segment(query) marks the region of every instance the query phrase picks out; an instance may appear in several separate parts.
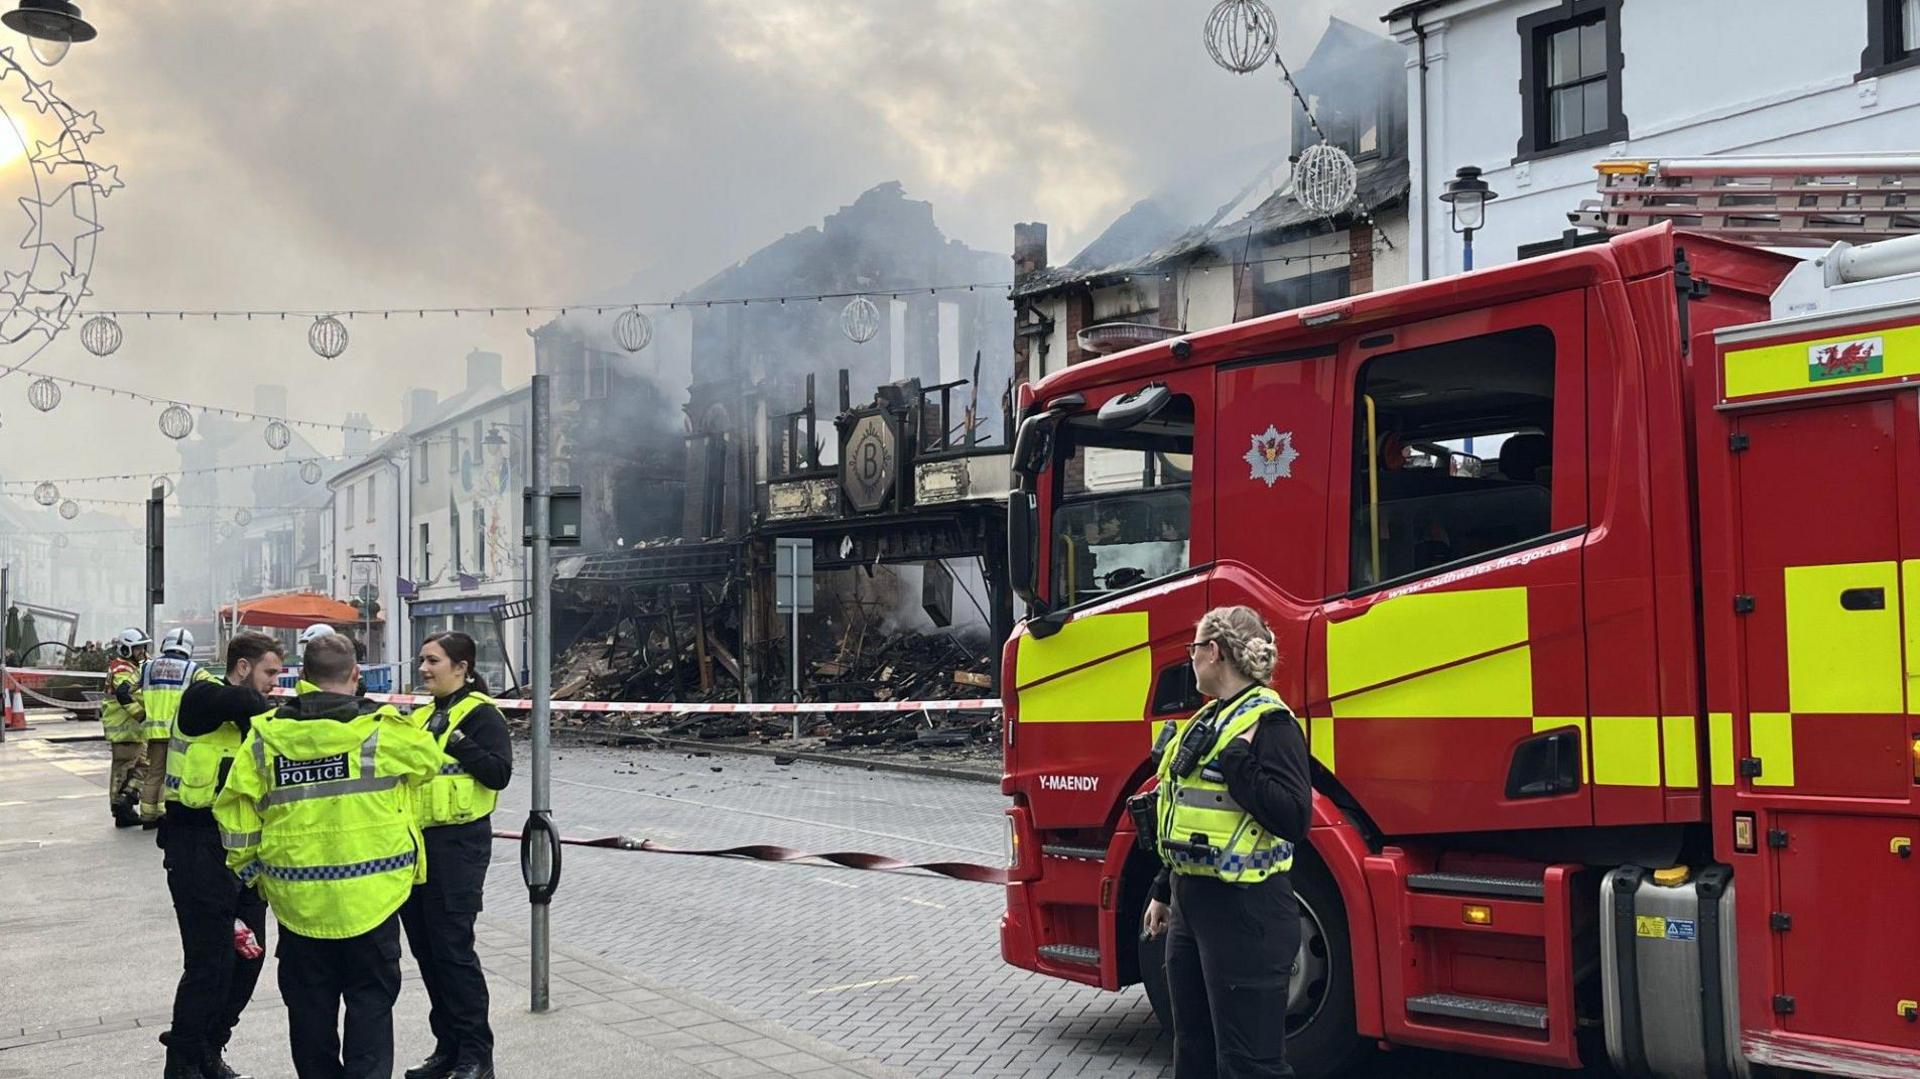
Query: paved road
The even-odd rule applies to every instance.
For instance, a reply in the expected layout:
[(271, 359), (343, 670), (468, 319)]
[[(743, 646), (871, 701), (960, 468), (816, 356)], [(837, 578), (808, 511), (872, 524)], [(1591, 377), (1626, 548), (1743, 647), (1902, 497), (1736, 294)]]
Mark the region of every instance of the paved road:
[[(1170, 1046), (1139, 990), (1107, 993), (1010, 968), (998, 956), (997, 924), (1004, 900), (999, 888), (914, 875), (861, 872), (832, 867), (570, 849), (553, 918), (558, 938), (657, 978), (922, 1076), (1170, 1076)], [(556, 820), (565, 835), (627, 834), (675, 845), (710, 847), (759, 842), (811, 850), (862, 850), (911, 859), (1002, 863), (1003, 799), (994, 786), (803, 763), (782, 767), (767, 758), (722, 754), (702, 758), (674, 751), (562, 746), (554, 762)], [(1565, 1073), (1401, 1052), (1371, 1070), (1372, 1076), (1546, 1077)], [(524, 815), (526, 785), (517, 780), (498, 818), (504, 828)]]

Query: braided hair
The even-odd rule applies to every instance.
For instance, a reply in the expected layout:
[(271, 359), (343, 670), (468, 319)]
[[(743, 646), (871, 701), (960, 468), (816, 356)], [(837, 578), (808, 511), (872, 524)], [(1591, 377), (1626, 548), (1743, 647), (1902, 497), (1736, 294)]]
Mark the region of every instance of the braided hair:
[(1211, 609), (1203, 616), (1198, 627), (1198, 637), (1218, 641), (1223, 656), (1234, 669), (1254, 682), (1262, 685), (1269, 684), (1277, 662), (1277, 653), (1272, 632), (1258, 613), (1248, 606), (1228, 606)]

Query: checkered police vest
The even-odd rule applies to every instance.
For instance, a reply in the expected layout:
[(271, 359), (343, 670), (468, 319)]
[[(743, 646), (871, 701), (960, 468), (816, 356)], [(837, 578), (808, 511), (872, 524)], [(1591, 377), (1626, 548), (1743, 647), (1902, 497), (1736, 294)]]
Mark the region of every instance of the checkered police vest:
[[(447, 723), (435, 740), (442, 754), (438, 774), (415, 795), (416, 821), (422, 829), (470, 822), (492, 814), (497, 802), (499, 793), (482, 785), (456, 760), (445, 752), (445, 747), (452, 734), (469, 714), (482, 704), (494, 705), (492, 698), (480, 692), (467, 692), (446, 709)], [(411, 722), (425, 730), (438, 711), (438, 704), (423, 705), (412, 714)]]
[(1220, 701), (1210, 703), (1188, 721), (1168, 721), (1173, 730), (1159, 761), (1159, 851), (1164, 862), (1175, 874), (1213, 876), (1229, 883), (1254, 884), (1290, 869), (1293, 858), (1293, 844), (1269, 832), (1232, 799), (1224, 779), (1212, 764), (1232, 741), (1254, 725), (1272, 708), (1286, 708), (1279, 696), (1266, 686), (1257, 686), (1236, 701), (1212, 744), (1189, 775), (1183, 778), (1172, 775), (1173, 750), (1189, 724), (1209, 719), (1223, 707)]
[(425, 850), (412, 809), (413, 791), (437, 769), (437, 753), (430, 737), (388, 705), (345, 721), (271, 712), (254, 719), (215, 809), (230, 866), (246, 883), (256, 883), (280, 922), (299, 935), (336, 939), (359, 935), (380, 925), (402, 905), (415, 885), (426, 880)]

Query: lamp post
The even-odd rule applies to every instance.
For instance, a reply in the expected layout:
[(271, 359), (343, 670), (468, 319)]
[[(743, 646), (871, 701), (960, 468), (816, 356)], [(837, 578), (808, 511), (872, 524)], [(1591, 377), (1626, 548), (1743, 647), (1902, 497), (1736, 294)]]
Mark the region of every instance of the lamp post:
[(1447, 183), (1440, 199), (1449, 204), (1452, 230), (1463, 236), (1463, 270), (1470, 271), (1474, 268), (1472, 243), (1474, 232), (1484, 226), (1487, 203), (1499, 197), (1481, 177), (1483, 170), (1474, 166), (1462, 166), (1457, 170), (1455, 178)]
[(98, 30), (82, 18), (80, 8), (67, 0), (19, 0), (18, 8), (0, 15), (0, 23), (28, 38), (30, 50), (41, 63), (49, 67), (60, 63), (73, 43), (91, 41), (96, 35)]

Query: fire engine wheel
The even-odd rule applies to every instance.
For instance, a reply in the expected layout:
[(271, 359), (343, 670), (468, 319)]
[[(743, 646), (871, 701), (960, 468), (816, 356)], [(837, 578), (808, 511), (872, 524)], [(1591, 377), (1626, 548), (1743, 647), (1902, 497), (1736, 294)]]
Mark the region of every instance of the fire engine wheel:
[[(1366, 1049), (1356, 1030), (1349, 938), (1343, 905), (1336, 885), (1317, 861), (1305, 856), (1298, 858), (1291, 874), (1301, 916), (1301, 942), (1289, 988), (1287, 1013), (1288, 1059), (1299, 1079), (1323, 1079), (1340, 1074)], [(1139, 968), (1147, 995), (1162, 1029), (1172, 1030), (1172, 1015), (1164, 975), (1164, 938), (1139, 938)]]

